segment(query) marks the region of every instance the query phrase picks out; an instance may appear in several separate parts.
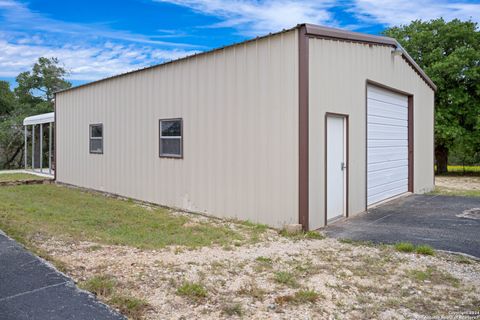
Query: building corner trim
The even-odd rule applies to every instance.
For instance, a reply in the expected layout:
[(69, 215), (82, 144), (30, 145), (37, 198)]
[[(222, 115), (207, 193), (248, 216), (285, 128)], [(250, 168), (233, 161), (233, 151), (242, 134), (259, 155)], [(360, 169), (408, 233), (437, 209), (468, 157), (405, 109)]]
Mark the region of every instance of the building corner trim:
[(299, 136), (299, 191), (298, 199), (299, 201), (299, 222), (302, 226), (303, 230), (309, 230), (309, 114), (309, 51), (308, 44), (307, 29), (305, 25), (300, 25), (298, 30), (299, 56)]

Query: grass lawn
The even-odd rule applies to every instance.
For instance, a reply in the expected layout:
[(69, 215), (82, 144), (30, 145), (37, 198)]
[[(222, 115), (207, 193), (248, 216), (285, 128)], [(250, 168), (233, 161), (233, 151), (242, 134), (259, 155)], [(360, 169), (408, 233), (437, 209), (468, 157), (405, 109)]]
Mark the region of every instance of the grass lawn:
[[(29, 238), (39, 235), (59, 237), (63, 236), (76, 240), (84, 240), (107, 244), (127, 245), (142, 248), (154, 249), (164, 247), (168, 245), (180, 245), (192, 248), (214, 244), (225, 245), (238, 241), (246, 240), (243, 235), (218, 224), (199, 221), (192, 221), (187, 215), (173, 214), (169, 210), (164, 208), (144, 206), (132, 201), (121, 200), (62, 186), (52, 185), (21, 185), (21, 186), (0, 187), (0, 229), (25, 244)], [(255, 227), (243, 226), (254, 231)]]
[(3, 173), (1, 174), (0, 175), (0, 182), (12, 181), (25, 180), (42, 180), (47, 178), (31, 174), (25, 173)]

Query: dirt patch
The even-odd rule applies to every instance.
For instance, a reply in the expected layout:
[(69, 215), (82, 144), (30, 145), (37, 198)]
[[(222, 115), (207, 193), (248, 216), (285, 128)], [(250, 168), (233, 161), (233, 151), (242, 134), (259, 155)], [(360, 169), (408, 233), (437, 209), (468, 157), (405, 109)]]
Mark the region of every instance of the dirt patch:
[(176, 246), (158, 250), (144, 250), (123, 246), (101, 245), (91, 242), (74, 242), (51, 238), (35, 243), (50, 255), (67, 265), (67, 273), (77, 281), (84, 281), (99, 275), (107, 275), (114, 278), (118, 284), (116, 290), (147, 301), (150, 306), (143, 316), (147, 319), (165, 318), (170, 319), (229, 319), (237, 317), (252, 319), (322, 319), (327, 318), (360, 319), (370, 318), (385, 319), (409, 319), (424, 316), (448, 315), (452, 312), (476, 311), (480, 303), (480, 263), (474, 261), (460, 262), (449, 255), (424, 256), (396, 252), (392, 247), (363, 245), (343, 243), (333, 239), (293, 239), (280, 236), (276, 231), (267, 229), (258, 243), (246, 245), (223, 247), (207, 247), (191, 250)]
[(436, 176), (435, 179), (435, 185), (438, 187), (455, 190), (459, 190), (466, 191), (476, 190), (480, 191), (480, 177), (440, 177)]

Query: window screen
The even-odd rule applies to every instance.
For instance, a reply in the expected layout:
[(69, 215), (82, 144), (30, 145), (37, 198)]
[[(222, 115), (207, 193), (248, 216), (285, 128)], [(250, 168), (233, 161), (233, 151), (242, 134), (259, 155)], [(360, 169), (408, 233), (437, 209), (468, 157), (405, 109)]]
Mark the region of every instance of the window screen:
[(93, 124), (91, 125), (90, 126), (90, 132), (89, 147), (90, 153), (98, 154), (102, 154), (103, 152), (103, 124)]
[(182, 151), (182, 132), (183, 126), (182, 119), (169, 119), (165, 120), (160, 120), (160, 157), (173, 157), (180, 158), (183, 156)]

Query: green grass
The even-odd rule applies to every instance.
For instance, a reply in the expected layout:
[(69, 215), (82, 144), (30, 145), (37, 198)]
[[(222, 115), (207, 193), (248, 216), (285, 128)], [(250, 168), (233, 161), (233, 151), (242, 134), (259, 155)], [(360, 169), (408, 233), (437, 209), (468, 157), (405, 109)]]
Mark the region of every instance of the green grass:
[(208, 293), (205, 287), (200, 283), (191, 282), (185, 281), (181, 286), (177, 288), (177, 294), (196, 300), (206, 297)]
[(475, 197), (480, 197), (480, 190), (464, 190), (441, 187), (436, 186), (434, 191), (433, 191), (429, 194), (436, 195), (447, 195), (456, 196)]
[(395, 249), (400, 252), (404, 252), (409, 253), (415, 252), (418, 254), (424, 255), (428, 255), (432, 256), (435, 255), (435, 251), (431, 246), (427, 245), (422, 245), (416, 246), (411, 243), (407, 242), (401, 242), (394, 245)]
[(132, 201), (125, 201), (75, 189), (56, 185), (22, 185), (0, 188), (0, 228), (14, 238), (28, 246), (30, 238), (38, 234), (49, 236), (64, 236), (74, 239), (92, 241), (100, 243), (124, 245), (151, 249), (160, 248), (170, 245), (181, 245), (192, 248), (215, 244), (224, 245), (237, 241), (243, 240), (242, 234), (221, 226), (214, 226), (207, 223), (197, 223), (193, 226), (183, 226), (190, 220), (185, 216), (175, 216), (169, 213), (168, 209), (156, 207), (148, 208), (139, 205)]
[(407, 242), (402, 242), (395, 244), (395, 248), (397, 251), (404, 252), (412, 252), (415, 250), (415, 246), (411, 243)]
[(459, 175), (457, 174), (474, 175), (480, 175), (480, 166), (471, 166), (453, 165), (448, 165), (447, 167), (448, 173), (446, 174)]
[(290, 287), (298, 287), (298, 283), (295, 278), (295, 275), (292, 273), (284, 271), (279, 271), (274, 273), (274, 278), (275, 282), (280, 283), (278, 284), (283, 284)]
[(117, 291), (118, 287), (121, 287), (114, 278), (108, 275), (97, 275), (87, 280), (79, 283), (79, 287), (83, 289), (91, 292), (100, 297), (104, 301), (110, 305), (120, 310), (121, 313), (131, 319), (137, 320), (142, 319), (145, 312), (151, 306), (144, 300), (124, 294), (119, 294)]
[(460, 280), (456, 278), (449, 273), (443, 272), (434, 267), (428, 267), (424, 270), (412, 270), (406, 271), (407, 275), (413, 280), (419, 282), (424, 282), (428, 281), (434, 285), (449, 285), (455, 287), (459, 287), (460, 283)]
[(111, 276), (105, 275), (98, 275), (78, 284), (83, 289), (91, 292), (95, 294), (100, 296), (107, 297), (113, 294), (114, 289), (116, 285), (116, 281)]
[(279, 231), (279, 234), (282, 236), (293, 239), (293, 240), (312, 239), (324, 239), (325, 237), (324, 235), (319, 232), (315, 231), (310, 231), (304, 232), (304, 231), (292, 233), (288, 232), (284, 229)]
[(18, 181), (23, 180), (42, 180), (47, 178), (31, 174), (23, 173), (1, 173), (0, 176), (0, 182)]
[(415, 248), (415, 252), (418, 254), (427, 255), (433, 256), (435, 253), (434, 249), (431, 246), (427, 245), (420, 245)]
[(133, 297), (126, 295), (113, 295), (108, 301), (109, 304), (119, 309), (122, 314), (127, 316), (129, 319), (138, 320), (143, 319), (144, 313), (151, 307), (145, 300)]
[(298, 303), (313, 303), (317, 301), (319, 299), (320, 295), (316, 292), (313, 290), (306, 289), (308, 290), (300, 290), (295, 293), (294, 297), (294, 301)]

